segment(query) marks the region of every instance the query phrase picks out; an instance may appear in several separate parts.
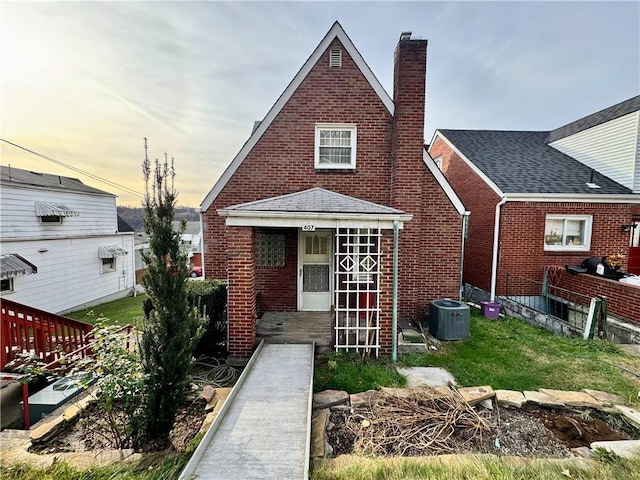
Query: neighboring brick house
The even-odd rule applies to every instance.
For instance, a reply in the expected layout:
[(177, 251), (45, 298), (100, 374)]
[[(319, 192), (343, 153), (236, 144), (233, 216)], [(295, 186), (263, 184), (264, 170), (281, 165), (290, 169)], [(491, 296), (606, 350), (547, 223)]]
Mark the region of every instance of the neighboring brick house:
[(437, 130), (428, 149), (429, 154), (439, 166), (470, 212), (464, 263), (464, 282), (496, 295), (504, 295), (506, 273), (541, 281), (544, 267), (550, 265), (578, 265), (587, 258), (626, 252), (624, 266), (640, 273), (635, 262), (640, 229), (631, 226), (640, 223), (640, 203), (639, 96), (626, 101), (552, 131)]
[[(255, 341), (256, 315), (266, 311), (332, 311), (337, 348), (373, 349), (377, 355), (391, 350), (394, 281), (397, 281), (397, 310), (400, 319), (418, 319), (423, 317), (430, 299), (460, 296), (462, 236), (465, 209), (434, 163), (424, 156), (425, 85), (427, 40), (411, 39), (411, 34), (402, 34), (395, 55), (394, 100), (387, 94), (340, 25), (336, 22), (261, 122), (202, 203), (205, 276), (228, 280), (229, 347), (231, 356), (250, 356)], [(398, 252), (398, 275), (394, 275), (393, 260), (394, 244)]]

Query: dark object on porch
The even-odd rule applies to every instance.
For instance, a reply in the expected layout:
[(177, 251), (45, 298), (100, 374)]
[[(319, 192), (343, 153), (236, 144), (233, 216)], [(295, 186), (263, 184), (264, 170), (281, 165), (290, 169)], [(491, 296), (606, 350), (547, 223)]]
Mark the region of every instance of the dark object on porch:
[(429, 330), (432, 335), (440, 340), (460, 340), (469, 337), (469, 306), (462, 302), (446, 299), (432, 301), (430, 305), (429, 320)]
[[(616, 280), (623, 278), (628, 275), (618, 269), (613, 269), (608, 267), (605, 261), (606, 257), (591, 257), (584, 260), (580, 266), (565, 266), (566, 270), (573, 274), (582, 273), (588, 273), (600, 277)], [(601, 265), (600, 269), (601, 273), (598, 272), (599, 266)]]

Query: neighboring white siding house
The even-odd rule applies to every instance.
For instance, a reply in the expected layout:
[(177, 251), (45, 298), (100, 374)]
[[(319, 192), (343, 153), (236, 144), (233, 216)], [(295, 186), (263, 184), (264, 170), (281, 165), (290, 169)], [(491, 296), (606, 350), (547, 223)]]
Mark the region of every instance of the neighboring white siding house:
[(570, 156), (632, 190), (636, 193), (640, 193), (640, 96), (638, 96), (560, 128), (551, 132), (549, 145), (565, 154)]
[(0, 217), (0, 252), (2, 256), (2, 297), (50, 312), (63, 313), (124, 296), (131, 292), (134, 286), (135, 273), (132, 232), (119, 233), (115, 195), (84, 185), (80, 180), (1, 166)]

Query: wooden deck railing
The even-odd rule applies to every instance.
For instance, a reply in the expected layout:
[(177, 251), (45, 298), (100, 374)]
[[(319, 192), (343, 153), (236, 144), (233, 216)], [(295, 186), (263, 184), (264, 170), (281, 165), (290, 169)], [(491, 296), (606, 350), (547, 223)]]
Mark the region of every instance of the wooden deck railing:
[(25, 352), (31, 352), (46, 363), (54, 362), (62, 356), (75, 351), (86, 352), (89, 341), (87, 337), (93, 326), (90, 324), (34, 308), (3, 298), (1, 302), (0, 343), (0, 370), (4, 369), (7, 364), (19, 354)]

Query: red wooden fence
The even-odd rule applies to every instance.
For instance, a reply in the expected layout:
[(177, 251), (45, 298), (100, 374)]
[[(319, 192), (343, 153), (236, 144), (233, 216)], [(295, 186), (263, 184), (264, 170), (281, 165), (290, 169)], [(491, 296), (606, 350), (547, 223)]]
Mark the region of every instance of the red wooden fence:
[(0, 370), (4, 369), (7, 364), (22, 352), (29, 352), (33, 353), (46, 363), (58, 360), (62, 354), (67, 354), (80, 349), (84, 352), (83, 348), (89, 344), (88, 333), (92, 330), (93, 326), (87, 323), (37, 309), (2, 298), (1, 303), (0, 342)]

